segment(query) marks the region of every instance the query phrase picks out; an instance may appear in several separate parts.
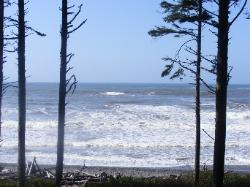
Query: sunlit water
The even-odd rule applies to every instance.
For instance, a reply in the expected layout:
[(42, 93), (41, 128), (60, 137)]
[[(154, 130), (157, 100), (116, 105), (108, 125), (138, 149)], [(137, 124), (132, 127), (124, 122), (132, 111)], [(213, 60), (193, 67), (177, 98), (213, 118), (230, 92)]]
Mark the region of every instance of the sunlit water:
[[(85, 161), (87, 165), (108, 166), (128, 166), (161, 167), (188, 165), (193, 165), (194, 161), (195, 129), (194, 96), (194, 87), (190, 85), (144, 84), (80, 84), (74, 94), (68, 98), (69, 103), (67, 107), (65, 143), (65, 164), (82, 165)], [(55, 164), (56, 160), (58, 85), (56, 84), (28, 84), (27, 97), (27, 109), (26, 150), (27, 160), (37, 157), (38, 162), (42, 164)], [(243, 165), (250, 164), (250, 86), (235, 85), (229, 87), (226, 157), (226, 165)], [(17, 90), (12, 89), (4, 96), (2, 142), (0, 150), (0, 162), (16, 163), (17, 159)], [(202, 128), (212, 136), (214, 136), (215, 115), (214, 110), (215, 106), (214, 97), (204, 89), (202, 93)], [(213, 140), (202, 131), (201, 136), (201, 162), (211, 164), (213, 152)]]

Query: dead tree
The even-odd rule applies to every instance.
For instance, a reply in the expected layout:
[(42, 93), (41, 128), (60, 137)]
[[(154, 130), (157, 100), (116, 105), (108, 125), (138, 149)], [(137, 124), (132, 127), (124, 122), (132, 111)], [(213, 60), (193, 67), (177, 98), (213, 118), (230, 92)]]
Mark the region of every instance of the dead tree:
[(10, 84), (6, 83), (4, 83), (4, 81), (6, 78), (4, 76), (3, 67), (5, 60), (4, 52), (6, 51), (5, 46), (6, 48), (7, 43), (5, 43), (5, 38), (4, 34), (5, 26), (5, 18), (4, 16), (5, 8), (11, 5), (11, 3), (7, 0), (0, 0), (0, 139), (2, 135), (2, 102), (3, 96), (8, 86), (9, 88)]
[(4, 81), (3, 67), (5, 59), (4, 52), (5, 45), (4, 38), (4, 16), (5, 8), (9, 3), (9, 2), (4, 0), (0, 0), (0, 139), (2, 135), (1, 130), (2, 132), (2, 100), (4, 89), (4, 85), (3, 81)]
[[(11, 17), (6, 17), (4, 14), (5, 7), (6, 8), (13, 5), (14, 3), (8, 0), (0, 0), (1, 3), (0, 8), (1, 8), (0, 15), (0, 63), (0, 114), (0, 138), (2, 134), (1, 132), (2, 118), (2, 99), (8, 88), (12, 87), (17, 88), (16, 83), (18, 82), (8, 82), (9, 77), (5, 77), (4, 74), (3, 70), (3, 66), (6, 61), (7, 55), (6, 57), (6, 53), (14, 53), (18, 51), (18, 47), (15, 47), (18, 36), (14, 30), (14, 29), (18, 29), (19, 25), (19, 20), (15, 19)], [(40, 36), (44, 36), (46, 35), (42, 33), (29, 26), (25, 25), (26, 32), (25, 37), (32, 34), (36, 34)], [(9, 48), (11, 45), (12, 49)]]
[[(79, 6), (77, 12), (71, 10), (76, 7), (75, 5), (69, 6), (68, 4), (68, 0), (62, 0), (62, 6), (61, 10), (62, 14), (61, 35), (61, 49), (60, 56), (61, 60), (60, 67), (60, 74), (59, 93), (58, 116), (58, 131), (57, 152), (56, 175), (56, 186), (60, 186), (62, 178), (63, 167), (64, 153), (64, 146), (65, 114), (66, 98), (67, 94), (74, 92), (77, 83), (75, 75), (71, 75), (67, 80), (67, 75), (72, 68), (68, 66), (69, 63), (74, 55), (71, 53), (68, 54), (67, 45), (68, 39), (70, 35), (82, 27), (87, 20), (82, 21), (79, 25), (75, 27), (73, 26), (74, 22), (82, 11), (82, 4)], [(69, 21), (69, 16), (72, 16), (70, 20)]]
[[(21, 187), (25, 187), (25, 165), (26, 167), (25, 158), (25, 138), (26, 116), (26, 82), (25, 71), (26, 73), (25, 66), (25, 40), (26, 36), (31, 35), (29, 34), (35, 33), (41, 36), (45, 36), (45, 34), (39, 32), (32, 28), (33, 27), (26, 26), (25, 17), (26, 12), (25, 8), (25, 4), (24, 0), (18, 0), (18, 18), (17, 20), (10, 17), (4, 17), (4, 21), (9, 21), (9, 23), (6, 27), (18, 28), (16, 34), (13, 30), (10, 35), (5, 35), (3, 40), (10, 41), (17, 41), (17, 47), (12, 52), (16, 52), (17, 50), (18, 56), (18, 170), (18, 178), (17, 185)], [(11, 85), (6, 83), (2, 89), (2, 95), (6, 90)], [(9, 52), (11, 51), (5, 50)]]

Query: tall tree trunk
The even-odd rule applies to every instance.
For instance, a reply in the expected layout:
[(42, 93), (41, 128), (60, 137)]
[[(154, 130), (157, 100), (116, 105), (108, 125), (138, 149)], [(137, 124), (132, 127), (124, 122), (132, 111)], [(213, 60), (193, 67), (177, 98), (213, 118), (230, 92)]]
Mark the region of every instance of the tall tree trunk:
[(18, 98), (19, 114), (18, 118), (19, 122), (18, 131), (18, 186), (23, 187), (25, 186), (25, 136), (26, 114), (26, 88), (25, 67), (25, 22), (24, 18), (25, 14), (24, 5), (24, 0), (18, 0), (18, 31), (18, 89)]
[(196, 105), (195, 109), (196, 115), (196, 139), (195, 158), (195, 186), (198, 186), (199, 182), (200, 168), (200, 128), (200, 86), (200, 77), (201, 55), (201, 42), (202, 24), (201, 20), (202, 10), (202, 0), (199, 0), (198, 14), (199, 16), (198, 26), (197, 45), (197, 55), (196, 74)]
[(56, 175), (56, 186), (60, 186), (60, 183), (62, 179), (63, 166), (64, 154), (64, 136), (65, 116), (65, 108), (66, 88), (66, 79), (67, 59), (67, 34), (68, 36), (67, 19), (68, 14), (67, 11), (67, 0), (62, 0), (62, 15), (61, 36), (61, 50), (60, 57), (61, 55), (60, 72), (60, 76), (59, 95), (58, 116), (58, 133), (57, 154)]
[(213, 172), (214, 176), (214, 187), (223, 187), (224, 169), (225, 146), (226, 134), (226, 116), (227, 96), (228, 74), (228, 37), (229, 25), (228, 21), (229, 7), (229, 0), (219, 0), (219, 15), (218, 36), (218, 43), (217, 66), (217, 78), (216, 83), (217, 81), (216, 96), (216, 116), (215, 135), (214, 158)]
[(2, 105), (3, 89), (3, 71), (4, 55), (4, 24), (4, 0), (0, 0), (0, 138), (2, 134)]

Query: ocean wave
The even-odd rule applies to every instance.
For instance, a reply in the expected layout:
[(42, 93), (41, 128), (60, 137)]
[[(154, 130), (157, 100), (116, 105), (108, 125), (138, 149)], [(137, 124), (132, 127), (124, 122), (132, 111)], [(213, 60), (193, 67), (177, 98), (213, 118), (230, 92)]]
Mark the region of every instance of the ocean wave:
[[(55, 120), (39, 120), (33, 119), (35, 120), (27, 120), (26, 122), (26, 126), (27, 130), (32, 129), (40, 129), (42, 133), (42, 129), (47, 130), (52, 127), (57, 127), (57, 121)], [(18, 123), (18, 121), (14, 120), (3, 120), (2, 125), (3, 130), (13, 129), (17, 129)]]
[(105, 92), (101, 94), (103, 95), (112, 96), (116, 96), (125, 95), (125, 93), (123, 92), (118, 92), (108, 91), (110, 92)]
[[(69, 151), (65, 158), (67, 163), (81, 164), (86, 159), (90, 164), (105, 165), (118, 165), (122, 166), (133, 163), (139, 166), (168, 166), (189, 163), (193, 163), (193, 158), (189, 157), (194, 153), (195, 139), (195, 118), (194, 109), (177, 105), (124, 104), (123, 104), (110, 105), (107, 109), (83, 109), (80, 107), (71, 107), (66, 117), (65, 142), (65, 150)], [(47, 157), (55, 158), (53, 153), (56, 151), (57, 123), (56, 115), (54, 120), (39, 120), (35, 117), (31, 119), (27, 120), (26, 141), (28, 152), (28, 158), (35, 156), (46, 163)], [(249, 149), (250, 145), (244, 142), (250, 142), (249, 110), (230, 110), (228, 112), (227, 141), (227, 164), (243, 164), (248, 162), (248, 160), (229, 160), (234, 157), (244, 158), (244, 154), (250, 156)], [(6, 163), (6, 158), (10, 158), (11, 161), (17, 159), (12, 153), (17, 151), (17, 126), (18, 124), (16, 120), (3, 120), (3, 141), (0, 156)], [(215, 112), (212, 110), (202, 110), (201, 126), (212, 136), (214, 132), (214, 124)], [(204, 160), (212, 159), (213, 142), (205, 133), (201, 132), (202, 153), (201, 158)], [(151, 161), (148, 157), (152, 157)]]
[(135, 142), (131, 141), (129, 142), (123, 139), (115, 139), (111, 140), (108, 138), (104, 138), (100, 139), (97, 139), (84, 142), (85, 141), (77, 142), (65, 142), (65, 145), (69, 147), (89, 147), (108, 148), (138, 148), (142, 149), (146, 148), (151, 149), (164, 149), (172, 147), (172, 148), (175, 147), (186, 149), (193, 147), (194, 147), (194, 144), (178, 144), (167, 142), (154, 142), (150, 141), (144, 142)]

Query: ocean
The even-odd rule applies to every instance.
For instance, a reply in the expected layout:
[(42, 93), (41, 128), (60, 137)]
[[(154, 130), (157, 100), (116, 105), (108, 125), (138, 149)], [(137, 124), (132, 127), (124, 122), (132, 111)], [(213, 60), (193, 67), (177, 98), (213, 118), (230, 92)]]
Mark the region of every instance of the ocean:
[[(194, 165), (195, 131), (194, 86), (181, 84), (94, 84), (79, 84), (75, 93), (67, 98), (68, 103), (66, 112), (65, 147), (65, 164), (74, 165), (103, 166), (142, 167), (168, 167), (190, 165)], [(26, 139), (26, 157), (28, 161), (36, 157), (39, 164), (56, 164), (57, 126), (58, 84), (52, 83), (28, 83), (27, 88), (27, 116)], [(226, 165), (250, 165), (250, 86), (244, 85), (230, 85), (228, 92), (227, 137), (225, 161)], [(17, 163), (17, 89), (11, 88), (4, 97), (3, 106), (2, 142), (0, 146), (0, 162), (9, 163)], [(214, 137), (215, 113), (215, 97), (203, 87), (201, 103), (201, 128)], [(201, 164), (211, 164), (213, 159), (213, 140), (201, 131)]]

